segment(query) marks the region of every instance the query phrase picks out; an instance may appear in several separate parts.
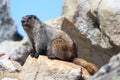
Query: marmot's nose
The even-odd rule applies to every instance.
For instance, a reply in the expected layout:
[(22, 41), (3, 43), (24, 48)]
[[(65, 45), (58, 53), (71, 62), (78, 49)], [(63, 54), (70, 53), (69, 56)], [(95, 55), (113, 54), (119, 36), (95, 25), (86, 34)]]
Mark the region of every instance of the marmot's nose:
[(26, 25), (26, 17), (22, 17), (21, 22), (23, 26)]
[(26, 21), (23, 17), (21, 21), (22, 25), (26, 24)]
[(23, 18), (21, 21), (22, 25), (23, 24), (26, 22)]

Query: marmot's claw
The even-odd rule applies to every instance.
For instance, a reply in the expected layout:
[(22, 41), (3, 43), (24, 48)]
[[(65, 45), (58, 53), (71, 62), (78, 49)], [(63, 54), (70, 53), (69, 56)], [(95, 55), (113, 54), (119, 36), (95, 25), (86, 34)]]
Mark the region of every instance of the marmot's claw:
[(37, 53), (32, 53), (30, 54), (32, 58), (33, 57), (38, 58), (39, 56), (39, 54)]
[(35, 58), (38, 58), (39, 56), (38, 52), (37, 54), (36, 52), (34, 55)]
[(49, 59), (55, 59), (56, 57), (52, 54), (48, 54), (50, 55), (47, 55)]
[(35, 57), (34, 56), (35, 53), (31, 53), (31, 55), (30, 53), (31, 57)]

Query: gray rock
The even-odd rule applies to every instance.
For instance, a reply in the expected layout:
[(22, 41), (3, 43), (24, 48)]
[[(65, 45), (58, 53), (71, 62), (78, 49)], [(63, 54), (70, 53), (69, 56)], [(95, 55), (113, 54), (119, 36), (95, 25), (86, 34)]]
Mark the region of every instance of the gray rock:
[(14, 61), (10, 60), (9, 61), (9, 57), (5, 55), (5, 56), (0, 57), (0, 65), (4, 67), (7, 71), (12, 72), (18, 71), (19, 73), (22, 69), (22, 66), (18, 63)]
[(114, 56), (111, 58), (109, 63), (104, 66), (93, 76), (88, 79), (89, 80), (120, 80), (120, 52), (119, 54)]
[(120, 4), (119, 6), (120, 2), (119, 0), (113, 1), (115, 0), (101, 0), (101, 1), (98, 6), (98, 14), (97, 14), (99, 19), (100, 25), (100, 27), (101, 31), (105, 33), (110, 39), (110, 41), (112, 41), (115, 45), (120, 46), (120, 26), (119, 28), (120, 22)]
[(77, 19), (77, 17), (80, 15), (78, 13), (80, 4), (80, 0), (64, 0), (62, 8), (62, 12), (61, 16), (64, 16), (71, 21), (71, 22), (76, 23)]
[(17, 41), (22, 39), (22, 37), (17, 31), (16, 25), (15, 24), (13, 20), (10, 15), (9, 6), (9, 1), (7, 0), (0, 0), (0, 42), (4, 41), (5, 40), (12, 40)]
[(0, 52), (2, 53), (1, 56), (4, 55), (8, 55), (10, 59), (18, 62), (22, 65), (23, 65), (25, 61), (29, 54), (29, 45), (27, 41), (27, 39), (23, 39), (22, 41), (4, 41), (1, 43), (0, 44)]
[(12, 78), (18, 78), (19, 80), (19, 73), (22, 69), (22, 66), (18, 63), (14, 61), (9, 60), (7, 55), (3, 55), (5, 56), (0, 57), (0, 80), (7, 78), (5, 77)]

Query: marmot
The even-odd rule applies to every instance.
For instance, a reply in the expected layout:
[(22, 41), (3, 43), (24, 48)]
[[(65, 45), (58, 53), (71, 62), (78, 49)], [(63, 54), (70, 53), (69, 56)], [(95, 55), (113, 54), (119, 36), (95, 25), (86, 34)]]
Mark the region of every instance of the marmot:
[(34, 15), (29, 15), (22, 17), (22, 18), (21, 22), (23, 27), (29, 38), (32, 49), (34, 50), (31, 55), (33, 57), (38, 58), (39, 55), (42, 54), (49, 56), (47, 57), (51, 59), (57, 59), (55, 58), (62, 60), (74, 62), (74, 63), (84, 67), (92, 74), (94, 74), (97, 70), (96, 66), (95, 66), (92, 64), (87, 64), (89, 63), (83, 60), (86, 63), (78, 62), (82, 60), (79, 60), (79, 58), (77, 58), (77, 47), (75, 43), (73, 41), (64, 31), (53, 28), (43, 23)]

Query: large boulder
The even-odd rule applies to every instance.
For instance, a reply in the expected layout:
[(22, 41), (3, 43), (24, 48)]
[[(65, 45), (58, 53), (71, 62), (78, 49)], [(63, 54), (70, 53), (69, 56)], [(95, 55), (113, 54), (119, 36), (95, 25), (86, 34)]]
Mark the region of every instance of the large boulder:
[(119, 29), (120, 30), (119, 26), (120, 22), (120, 12), (119, 14), (120, 5), (119, 7), (120, 2), (119, 0), (113, 1), (115, 0), (89, 0), (91, 8), (91, 12), (94, 16), (95, 17), (98, 19), (99, 24), (99, 28), (104, 35), (105, 36), (109, 38), (109, 41), (113, 42), (115, 45), (120, 46), (120, 43), (119, 38), (120, 40), (119, 31), (120, 33)]
[(25, 61), (29, 54), (29, 47), (30, 47), (28, 43), (28, 41), (26, 38), (20, 41), (4, 41), (0, 43), (0, 49), (1, 55), (0, 53), (1, 57), (3, 55), (8, 55), (10, 59), (18, 62), (22, 65), (23, 65)]
[(24, 77), (23, 78), (23, 80), (82, 80), (86, 79), (90, 77), (90, 75), (85, 68), (84, 68), (80, 66), (78, 66), (72, 63), (58, 60), (51, 60), (49, 59), (45, 56), (39, 56), (39, 58), (38, 59), (32, 58), (30, 57), (32, 56), (29, 56), (26, 61), (24, 65), (23, 64), (23, 68), (20, 76)]
[(0, 42), (4, 41), (5, 40), (12, 40), (17, 41), (22, 39), (22, 37), (17, 31), (16, 25), (15, 24), (11, 16), (10, 17), (9, 5), (9, 1), (7, 0), (0, 0)]

